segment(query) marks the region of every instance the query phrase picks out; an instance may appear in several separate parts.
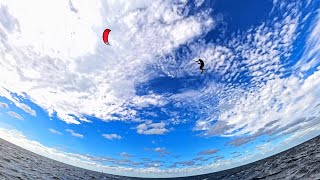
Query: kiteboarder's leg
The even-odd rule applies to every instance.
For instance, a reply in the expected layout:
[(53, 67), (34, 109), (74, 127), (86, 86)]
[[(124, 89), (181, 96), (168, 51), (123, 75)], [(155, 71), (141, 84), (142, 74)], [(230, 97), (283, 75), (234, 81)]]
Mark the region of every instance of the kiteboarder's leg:
[(205, 69), (201, 69), (201, 75), (203, 73)]

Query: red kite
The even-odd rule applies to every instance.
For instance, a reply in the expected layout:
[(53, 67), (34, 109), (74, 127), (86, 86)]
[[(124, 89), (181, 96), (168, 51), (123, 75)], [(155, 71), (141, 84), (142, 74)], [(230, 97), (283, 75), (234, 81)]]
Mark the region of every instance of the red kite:
[(108, 37), (111, 30), (109, 29), (105, 29), (103, 33), (103, 37), (102, 35), (103, 39), (103, 40), (106, 45), (110, 45), (108, 41)]

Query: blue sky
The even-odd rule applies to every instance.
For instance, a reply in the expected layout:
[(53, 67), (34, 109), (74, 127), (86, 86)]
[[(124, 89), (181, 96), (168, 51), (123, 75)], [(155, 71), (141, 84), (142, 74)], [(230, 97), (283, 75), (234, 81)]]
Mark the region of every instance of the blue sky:
[[(45, 1), (35, 0), (22, 6), (20, 2), (6, 0), (0, 3), (0, 35), (2, 40), (0, 45), (0, 137), (39, 154), (67, 163), (86, 168), (120, 175), (150, 177), (171, 177), (212, 172), (230, 168), (257, 160), (291, 147), (319, 134), (320, 124), (319, 110), (320, 74), (319, 70), (320, 26), (319, 1), (266, 1), (244, 0), (240, 1), (224, 0), (208, 1), (204, 0), (190, 1), (181, 0), (173, 1), (83, 1), (73, 0)], [(101, 39), (101, 34), (106, 27), (112, 30), (109, 36), (110, 46), (106, 46)], [(204, 60), (206, 70), (204, 74), (200, 74), (198, 65), (194, 61), (200, 58)], [(34, 9), (30, 13), (25, 9)]]

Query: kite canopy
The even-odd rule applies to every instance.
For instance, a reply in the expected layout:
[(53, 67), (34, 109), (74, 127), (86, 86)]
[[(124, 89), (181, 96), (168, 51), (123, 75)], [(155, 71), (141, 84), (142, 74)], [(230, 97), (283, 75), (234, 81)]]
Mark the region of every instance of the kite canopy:
[(103, 40), (106, 45), (110, 45), (108, 39), (109, 34), (111, 30), (109, 29), (105, 29), (103, 33)]

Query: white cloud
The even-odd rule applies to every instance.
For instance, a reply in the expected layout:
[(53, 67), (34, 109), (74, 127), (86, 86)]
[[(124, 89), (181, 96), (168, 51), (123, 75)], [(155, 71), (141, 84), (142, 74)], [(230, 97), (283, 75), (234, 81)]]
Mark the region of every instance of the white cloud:
[(155, 148), (154, 151), (157, 152), (161, 153), (165, 151), (165, 148), (163, 148), (157, 147), (159, 148)]
[(54, 129), (50, 129), (52, 128), (48, 129), (51, 133), (59, 135), (62, 135), (62, 133)]
[(78, 138), (82, 138), (85, 137), (81, 134), (77, 133), (70, 129), (66, 129), (66, 132), (68, 132), (73, 136)]
[[(316, 71), (313, 75), (309, 76), (306, 80), (300, 80), (296, 77), (290, 77), (283, 79), (276, 79), (268, 82), (257, 91), (246, 96), (239, 98), (235, 106), (231, 109), (222, 113), (220, 116), (219, 121), (225, 123), (228, 127), (224, 128), (224, 132), (221, 132), (221, 135), (228, 136), (239, 136), (247, 133), (252, 134), (261, 132), (264, 129), (271, 129), (274, 133), (281, 132), (294, 128), (299, 123), (305, 123), (304, 126), (307, 126), (316, 122), (318, 118), (307, 118), (310, 117), (319, 117), (320, 115), (317, 111), (320, 89), (320, 71)], [(266, 125), (274, 120), (278, 121), (270, 126)]]
[(195, 3), (196, 7), (198, 7), (202, 5), (203, 4), (205, 0), (196, 0)]
[(147, 121), (144, 123), (140, 124), (136, 127), (137, 131), (137, 133), (141, 134), (150, 135), (161, 135), (166, 133), (170, 131), (169, 130), (165, 128), (166, 124), (167, 123), (162, 122), (158, 123), (154, 123), (151, 121)]
[(148, 94), (150, 95), (140, 96), (136, 96), (132, 101), (134, 105), (141, 108), (145, 107), (154, 106), (160, 107), (166, 104), (167, 103), (165, 99), (162, 96), (154, 94)]
[(158, 153), (162, 155), (167, 154), (172, 154), (168, 151), (167, 150), (167, 149), (163, 147), (156, 147), (158, 148), (150, 149), (153, 151)]
[(15, 118), (20, 120), (24, 120), (24, 118), (20, 115), (15, 112), (11, 111), (8, 111), (7, 114)]
[(125, 157), (132, 157), (134, 156), (125, 152), (123, 152), (119, 154), (120, 156)]
[(17, 107), (18, 107), (31, 115), (36, 116), (36, 111), (31, 108), (27, 105), (22, 103), (15, 103)]
[(103, 137), (107, 139), (112, 140), (117, 139), (118, 140), (123, 138), (119, 135), (117, 134), (102, 134)]
[[(78, 124), (86, 120), (83, 115), (89, 115), (106, 120), (133, 119), (134, 106), (143, 107), (156, 103), (157, 107), (163, 105), (161, 97), (151, 96), (137, 96), (135, 90), (135, 84), (148, 80), (154, 76), (148, 69), (151, 64), (165, 64), (157, 58), (169, 53), (181, 45), (193, 41), (197, 37), (207, 32), (214, 27), (214, 22), (207, 12), (200, 12), (190, 16), (185, 13), (189, 10), (184, 1), (173, 3), (169, 1), (137, 1), (133, 2), (123, 1), (68, 1), (60, 0), (52, 2), (33, 0), (27, 3), (5, 0), (0, 3), (8, 9), (0, 24), (1, 34), (7, 38), (0, 47), (0, 81), (1, 85), (10, 91), (29, 99), (46, 110), (52, 116), (56, 111), (58, 117), (67, 123)], [(101, 40), (101, 34), (105, 28), (111, 28), (110, 39), (111, 46), (105, 46)], [(1, 93), (1, 95), (12, 99), (12, 94)], [(25, 10), (33, 8), (32, 13)], [(32, 6), (37, 3), (37, 7)], [(8, 48), (12, 51), (4, 50)], [(6, 78), (10, 76), (10, 81)]]
[[(24, 8), (20, 7), (31, 7), (29, 3), (23, 3), (16, 1), (3, 1), (2, 3), (7, 6), (11, 15), (15, 17), (19, 25), (19, 33), (10, 38), (14, 43), (16, 45), (22, 47), (27, 46), (31, 46), (36, 53), (44, 54), (55, 57), (64, 56), (71, 57), (75, 57), (94, 52), (94, 48), (97, 41), (93, 28), (101, 24), (101, 17), (99, 9), (101, 6), (98, 1), (91, 2), (87, 1), (77, 4), (80, 12), (76, 15), (69, 10), (68, 1), (59, 0), (55, 2), (32, 0), (31, 4), (37, 4), (36, 8), (32, 5), (32, 12), (26, 12)], [(56, 13), (59, 8), (60, 14)]]
[(5, 109), (9, 108), (8, 104), (1, 102), (0, 103), (0, 107), (3, 108), (7, 108)]

